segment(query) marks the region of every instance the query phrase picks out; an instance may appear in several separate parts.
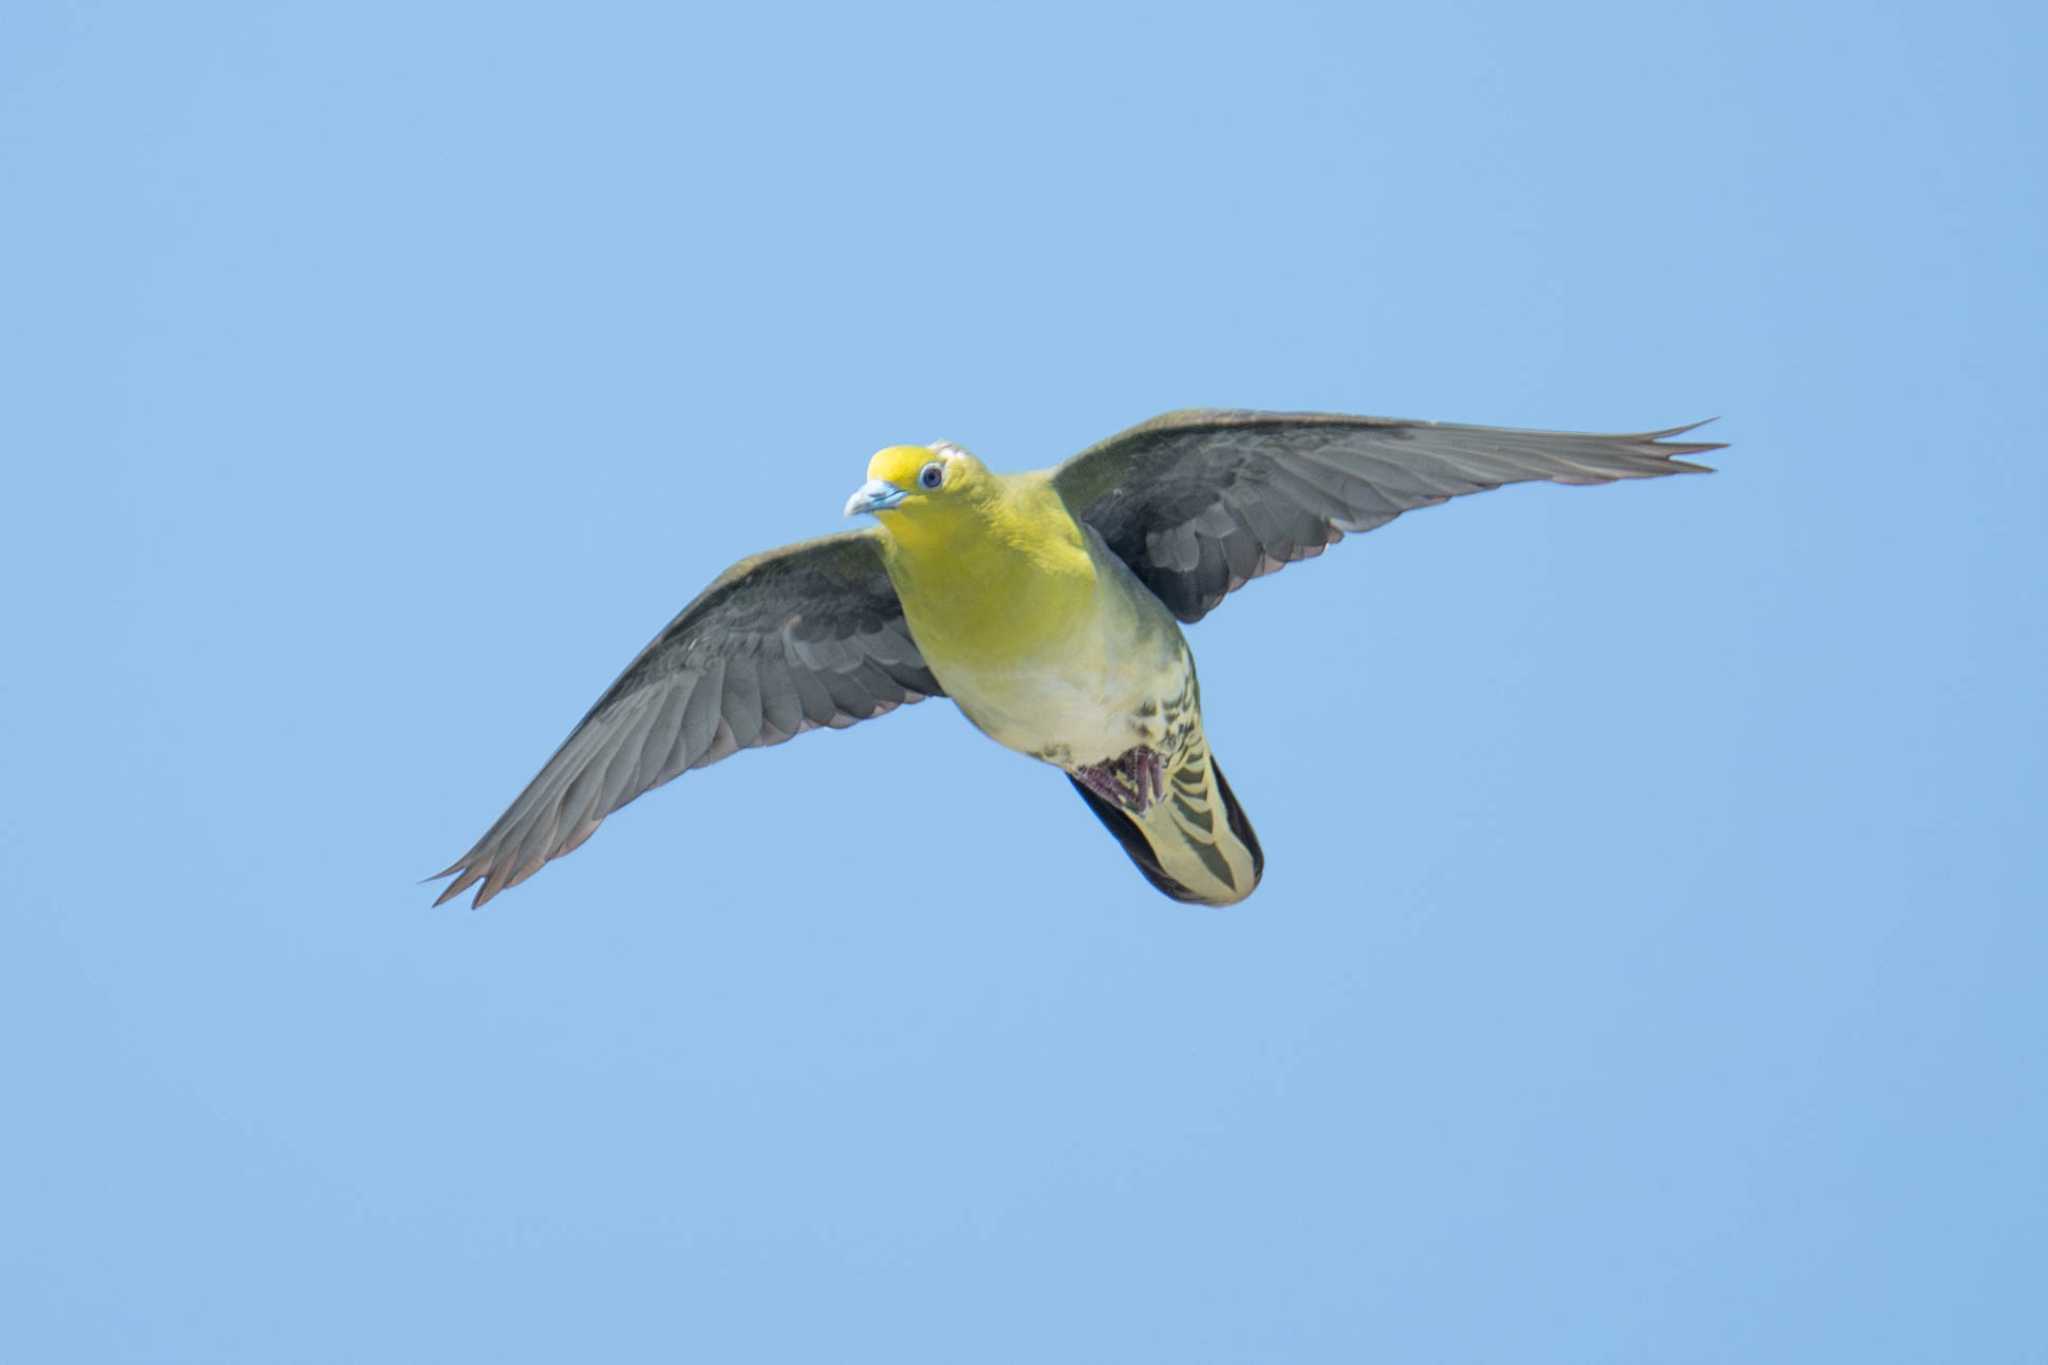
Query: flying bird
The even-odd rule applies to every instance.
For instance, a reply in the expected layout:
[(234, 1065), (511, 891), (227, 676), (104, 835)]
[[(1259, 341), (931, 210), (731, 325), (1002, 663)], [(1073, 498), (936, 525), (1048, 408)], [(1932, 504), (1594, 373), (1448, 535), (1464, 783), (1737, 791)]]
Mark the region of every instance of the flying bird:
[(871, 528), (788, 545), (736, 563), (691, 603), (633, 660), (500, 818), (447, 870), (438, 905), (476, 886), (475, 907), (581, 845), (614, 810), (684, 772), (821, 727), (843, 728), (926, 698), (947, 696), (995, 742), (1059, 768), (1153, 886), (1174, 900), (1224, 906), (1245, 899), (1261, 881), (1264, 859), (1255, 831), (1207, 744), (1195, 664), (1181, 625), (1198, 621), (1244, 583), (1415, 509), (1516, 481), (1589, 484), (1707, 469), (1678, 459), (1722, 446), (1673, 440), (1694, 426), (1634, 434), (1581, 434), (1324, 414), (1197, 410), (1168, 413), (1111, 437), (1051, 469), (1001, 475), (952, 442), (891, 446), (876, 453), (844, 512), (874, 517)]

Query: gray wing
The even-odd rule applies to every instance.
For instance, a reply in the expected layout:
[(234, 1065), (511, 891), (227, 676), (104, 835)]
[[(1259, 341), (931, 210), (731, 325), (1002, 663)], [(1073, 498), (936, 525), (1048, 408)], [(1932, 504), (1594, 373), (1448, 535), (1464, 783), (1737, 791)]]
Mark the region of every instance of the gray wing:
[(609, 814), (654, 787), (748, 747), (776, 744), (818, 726), (841, 728), (943, 692), (912, 641), (872, 531), (807, 541), (742, 561), (709, 586), (625, 669), (516, 800), (464, 856), (439, 875), (455, 878), (434, 903), (442, 904), (477, 882), (476, 907), (581, 844)]
[(1054, 485), (1072, 514), (1089, 524), (1182, 621), (1196, 622), (1245, 581), (1321, 552), (1348, 532), (1371, 530), (1405, 511), (1509, 483), (1537, 480), (1581, 485), (1707, 469), (1673, 458), (1720, 448), (1721, 444), (1669, 441), (1694, 426), (1620, 435), (1567, 433), (1323, 414), (1195, 410), (1170, 413), (1127, 430), (1072, 458), (1051, 472)]

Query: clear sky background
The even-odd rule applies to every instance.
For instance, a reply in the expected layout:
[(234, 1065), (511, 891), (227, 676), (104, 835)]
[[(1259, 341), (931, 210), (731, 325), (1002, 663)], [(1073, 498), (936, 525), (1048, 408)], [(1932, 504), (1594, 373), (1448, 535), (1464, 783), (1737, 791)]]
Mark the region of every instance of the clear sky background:
[[(2044, 24), (2039, 5), (880, 6), (28, 4), (0, 16), (0, 562), (7, 616), (0, 798), (0, 1356), (11, 1361), (2040, 1361), (2048, 1351), (2048, 945), (2044, 759)], [(1717, 476), (1595, 489), (1515, 488), (1419, 513), (1246, 590), (1194, 631), (1213, 740), (1270, 856), (1258, 896), (1230, 912), (1181, 908), (1152, 893), (1058, 775), (987, 744), (943, 701), (690, 774), (482, 913), (431, 908), (419, 879), (467, 847), (646, 638), (734, 558), (831, 529), (875, 447), (946, 437), (1021, 469), (1180, 405), (1253, 405), (1616, 431), (1722, 416)]]

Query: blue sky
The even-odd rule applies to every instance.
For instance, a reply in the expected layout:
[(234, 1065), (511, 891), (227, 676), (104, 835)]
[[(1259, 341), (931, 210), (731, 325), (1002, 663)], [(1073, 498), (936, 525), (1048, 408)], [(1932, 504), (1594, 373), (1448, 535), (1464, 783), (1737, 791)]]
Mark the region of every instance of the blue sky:
[[(2048, 1344), (2048, 1088), (2044, 1080), (2044, 460), (2029, 432), (2044, 378), (2043, 18), (2034, 6), (1502, 5), (691, 11), (679, 5), (28, 5), (0, 16), (0, 450), (10, 666), (1, 672), (0, 1040), (0, 1356), (36, 1361), (2025, 1361)], [(416, 880), (468, 846), (640, 644), (734, 558), (829, 529), (877, 446), (951, 437), (1003, 468), (1040, 466), (1156, 411), (1186, 404), (1328, 409), (1518, 425), (1631, 430), (1720, 414), (1721, 474), (1604, 489), (1509, 489), (1414, 515), (1244, 591), (1194, 631), (1212, 740), (1268, 851), (1265, 886), (1234, 911), (1189, 911), (1153, 894), (1058, 776), (985, 743), (943, 702), (694, 773), (619, 814), (586, 848), (480, 913), (432, 909)]]

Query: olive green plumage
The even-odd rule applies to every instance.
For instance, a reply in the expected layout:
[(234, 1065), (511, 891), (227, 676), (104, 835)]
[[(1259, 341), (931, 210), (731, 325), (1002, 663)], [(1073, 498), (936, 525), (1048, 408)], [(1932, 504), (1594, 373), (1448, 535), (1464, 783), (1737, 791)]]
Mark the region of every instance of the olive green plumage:
[(1250, 894), (1265, 864), (1250, 823), (1208, 750), (1193, 659), (1177, 623), (1197, 621), (1243, 583), (1416, 508), (1516, 481), (1586, 484), (1704, 470), (1679, 458), (1719, 446), (1671, 440), (1691, 427), (1622, 436), (1547, 432), (1321, 414), (1191, 411), (1168, 414), (1116, 435), (1051, 470), (1005, 477), (950, 444), (882, 450), (848, 512), (874, 512), (878, 528), (791, 545), (741, 562), (714, 581), (626, 668), (507, 811), (442, 877), (453, 877), (437, 904), (475, 886), (477, 906), (582, 843), (612, 811), (688, 769), (820, 727), (840, 728), (924, 698), (949, 694), (978, 727), (1003, 744), (1060, 767), (1156, 888), (1179, 899), (1225, 905)]

